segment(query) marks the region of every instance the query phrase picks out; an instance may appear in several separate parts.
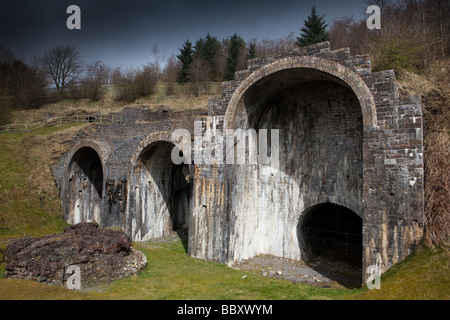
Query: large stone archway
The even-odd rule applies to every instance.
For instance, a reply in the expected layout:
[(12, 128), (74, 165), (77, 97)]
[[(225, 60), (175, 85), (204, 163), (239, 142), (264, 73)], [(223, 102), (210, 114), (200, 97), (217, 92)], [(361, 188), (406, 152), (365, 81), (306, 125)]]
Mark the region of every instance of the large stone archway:
[(92, 221), (101, 222), (101, 218), (104, 184), (103, 165), (100, 157), (96, 150), (88, 146), (80, 147), (74, 154), (68, 166), (68, 187), (67, 198), (68, 214), (65, 220), (72, 224), (87, 221)]
[(174, 164), (171, 158), (171, 153), (175, 146), (171, 139), (171, 132), (157, 132), (143, 139), (139, 144), (131, 159), (132, 169), (127, 185), (127, 211), (125, 228), (134, 241), (140, 241), (167, 236), (173, 231), (177, 232), (181, 237), (187, 237), (189, 221), (189, 205), (190, 191), (189, 167), (186, 163)]
[(258, 82), (274, 74), (284, 70), (290, 70), (301, 69), (305, 75), (305, 80), (312, 79), (321, 80), (327, 78), (339, 83), (350, 88), (356, 96), (360, 104), (363, 117), (363, 122), (365, 127), (377, 126), (377, 119), (373, 95), (365, 82), (356, 72), (336, 62), (312, 56), (301, 56), (299, 57), (289, 57), (280, 59), (264, 66), (254, 72), (244, 80), (234, 92), (228, 104), (225, 115), (225, 123), (228, 128), (234, 128), (236, 125), (236, 114), (242, 111), (242, 98), (249, 88), (250, 88)]
[[(350, 86), (335, 76), (317, 69), (301, 68), (297, 66), (305, 64), (304, 59), (291, 59), (297, 62), (277, 61), (259, 70), (244, 81), (234, 94), (240, 97), (238, 101), (232, 96), (224, 122), (234, 119), (233, 127), (245, 130), (275, 129), (279, 131), (279, 163), (276, 169), (264, 164), (237, 166), (226, 166), (227, 174), (232, 176), (233, 184), (230, 190), (234, 196), (229, 212), (234, 224), (229, 233), (229, 259), (233, 261), (247, 259), (259, 254), (268, 254), (291, 259), (302, 259), (302, 253), (296, 237), (296, 223), (305, 209), (312, 205), (330, 201), (350, 208), (361, 216), (363, 215), (363, 139), (364, 116), (373, 118), (373, 110), (369, 107), (362, 107), (359, 99)], [(352, 73), (336, 66), (335, 69), (346, 75)], [(331, 69), (331, 62), (322, 63), (326, 66), (319, 69)], [(366, 124), (371, 125), (373, 120), (368, 120)]]
[[(267, 254), (294, 259), (302, 259), (302, 250), (298, 243), (297, 226), (307, 208), (330, 202), (348, 208), (361, 218), (362, 247), (361, 252), (363, 279), (369, 276), (364, 272), (369, 265), (377, 265), (383, 272), (410, 253), (420, 240), (423, 228), (423, 176), (421, 115), (420, 102), (414, 97), (400, 101), (395, 77), (392, 71), (371, 73), (369, 56), (350, 56), (348, 50), (330, 51), (329, 43), (322, 43), (277, 56), (260, 58), (250, 61), (247, 70), (236, 73), (236, 80), (224, 83), (222, 96), (210, 100), (210, 119), (204, 122), (204, 129), (214, 123), (220, 130), (231, 129), (279, 129), (280, 167), (275, 169), (261, 163), (250, 165), (196, 166), (194, 179), (195, 199), (193, 214), (196, 218), (194, 234), (199, 234), (192, 242), (192, 255), (222, 262), (230, 262), (250, 258), (259, 254)], [(211, 221), (215, 223), (207, 225), (210, 236), (200, 231), (206, 225), (200, 221)], [(225, 146), (227, 153), (234, 146)]]

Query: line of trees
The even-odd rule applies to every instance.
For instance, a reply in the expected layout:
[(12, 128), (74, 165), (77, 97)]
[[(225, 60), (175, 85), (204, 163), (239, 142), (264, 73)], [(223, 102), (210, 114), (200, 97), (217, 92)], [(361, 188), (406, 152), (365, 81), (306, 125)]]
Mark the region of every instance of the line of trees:
[(294, 49), (296, 45), (293, 32), (286, 37), (281, 39), (271, 40), (262, 40), (252, 39), (246, 43), (242, 37), (236, 34), (221, 40), (216, 37), (209, 34), (193, 42), (187, 39), (179, 50), (177, 57), (179, 64), (179, 70), (177, 80), (180, 83), (195, 83), (203, 81), (226, 81), (234, 79), (235, 72), (246, 69), (248, 60), (259, 57), (285, 52)]
[[(117, 100), (131, 102), (140, 97), (154, 94), (157, 82), (167, 82), (167, 95), (174, 94), (173, 83), (191, 84), (193, 94), (198, 94), (199, 83), (209, 81), (225, 81), (233, 79), (235, 72), (246, 68), (248, 59), (271, 55), (292, 50), (297, 47), (329, 40), (334, 48), (349, 47), (353, 54), (371, 53), (373, 70), (400, 69), (409, 69), (420, 70), (436, 59), (448, 57), (450, 53), (450, 1), (443, 0), (369, 0), (370, 4), (377, 4), (381, 8), (382, 30), (369, 30), (366, 25), (366, 17), (358, 20), (351, 16), (342, 18), (334, 22), (328, 27), (325, 17), (319, 14), (314, 6), (300, 29), (300, 36), (296, 37), (292, 32), (286, 38), (271, 40), (263, 40), (251, 39), (246, 43), (238, 33), (221, 40), (209, 34), (193, 42), (186, 40), (177, 54), (167, 59), (160, 57), (158, 48), (155, 44), (150, 55), (152, 62), (142, 66), (125, 70), (112, 68), (99, 61), (86, 65), (82, 60), (81, 54), (77, 48), (70, 46), (50, 48), (41, 56), (23, 57), (14, 55), (10, 50), (0, 47), (0, 123), (5, 123), (11, 108), (34, 108), (48, 102), (66, 98), (99, 100), (103, 97), (105, 85), (114, 85)], [(56, 94), (50, 93), (48, 87), (53, 87)]]
[(115, 100), (131, 102), (140, 97), (154, 94), (157, 82), (166, 82), (166, 95), (174, 94), (174, 83), (189, 84), (194, 95), (199, 94), (199, 85), (203, 82), (220, 82), (234, 79), (235, 72), (246, 68), (248, 59), (275, 54), (291, 50), (297, 46), (293, 32), (283, 39), (269, 40), (252, 39), (247, 44), (242, 37), (236, 34), (221, 40), (209, 34), (193, 43), (186, 39), (178, 55), (173, 55), (168, 59), (160, 59), (157, 44), (152, 47), (152, 62), (145, 65), (124, 70), (117, 68), (113, 69), (100, 61), (88, 65), (83, 62), (81, 52), (73, 46), (59, 46), (49, 49), (40, 56), (25, 57), (16, 55), (8, 49), (0, 47), (0, 124), (8, 123), (12, 109), (36, 108), (44, 104), (67, 98), (77, 99), (86, 98), (96, 101), (101, 99), (105, 93), (104, 85), (114, 85)]
[(236, 34), (221, 41), (216, 37), (207, 33), (206, 37), (198, 39), (194, 44), (187, 39), (180, 50), (180, 53), (176, 56), (179, 62), (179, 71), (177, 77), (178, 83), (186, 83), (190, 82), (193, 86), (195, 93), (198, 83), (206, 81), (215, 81), (232, 80), (236, 71), (246, 68), (246, 63), (248, 54), (245, 41), (241, 37)]
[(159, 49), (155, 43), (151, 51), (152, 62), (135, 68), (122, 69), (110, 67), (99, 61), (89, 64), (83, 62), (81, 52), (74, 46), (58, 46), (47, 50), (40, 56), (33, 55), (32, 57), (17, 56), (7, 48), (0, 47), (0, 124), (7, 123), (11, 110), (18, 109), (36, 108), (44, 104), (68, 98), (75, 99), (87, 98), (96, 101), (101, 99), (105, 94), (104, 85), (114, 86), (116, 100), (131, 102), (140, 97), (154, 94), (157, 82), (166, 82), (166, 95), (174, 94), (174, 83), (190, 84), (192, 94), (198, 94), (200, 82), (221, 81), (234, 79), (235, 72), (246, 68), (247, 59), (274, 54), (293, 49), (296, 45), (293, 33), (283, 39), (258, 41), (253, 39), (247, 43), (239, 35), (235, 34), (221, 41), (216, 37), (208, 34), (193, 43), (186, 41), (178, 54), (167, 59), (159, 57)]

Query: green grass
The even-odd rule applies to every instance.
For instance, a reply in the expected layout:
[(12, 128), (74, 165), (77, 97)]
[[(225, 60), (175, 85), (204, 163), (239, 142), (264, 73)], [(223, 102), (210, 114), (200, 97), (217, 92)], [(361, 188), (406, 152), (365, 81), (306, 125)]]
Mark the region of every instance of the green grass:
[(39, 236), (60, 231), (66, 224), (62, 218), (59, 198), (56, 189), (50, 166), (50, 158), (52, 154), (51, 137), (56, 133), (64, 131), (69, 127), (45, 128), (27, 133), (4, 133), (0, 135), (0, 170), (1, 174), (0, 183), (0, 239), (26, 235), (31, 236)]
[(181, 241), (163, 243), (150, 241), (136, 244), (136, 248), (146, 254), (148, 261), (146, 268), (137, 275), (80, 291), (72, 291), (63, 288), (21, 280), (0, 279), (0, 299), (116, 299), (184, 300), (248, 300), (276, 300), (337, 299), (344, 298), (352, 294), (354, 290), (320, 288), (306, 285), (296, 284), (286, 281), (278, 280), (239, 270), (232, 269), (222, 264), (192, 258), (186, 254)]
[(208, 300), (251, 299), (263, 300), (318, 299), (329, 299), (347, 296), (352, 290), (333, 290), (292, 283), (287, 281), (282, 281), (269, 278), (260, 275), (229, 268), (225, 265), (193, 258), (188, 256), (185, 252), (180, 241), (154, 245), (150, 242), (137, 244), (137, 248), (146, 254), (148, 258), (148, 264), (146, 268), (140, 275), (120, 280), (113, 283), (104, 294), (104, 297), (116, 299), (124, 298), (129, 299), (204, 299)]
[(450, 269), (450, 252), (448, 247), (443, 246), (436, 248), (420, 247), (413, 253), (403, 261), (393, 267), (381, 276), (381, 289), (377, 290), (369, 290), (366, 288), (360, 293), (354, 296), (355, 299), (397, 300), (446, 300), (450, 299), (450, 277), (448, 273)]
[(331, 289), (293, 283), (286, 281), (273, 279), (257, 274), (229, 268), (225, 265), (193, 258), (186, 254), (181, 241), (163, 242), (156, 240), (142, 243), (135, 243), (135, 247), (147, 256), (148, 262), (146, 268), (137, 275), (79, 291), (23, 280), (0, 279), (0, 299), (99, 299), (116, 300), (125, 299), (139, 300), (143, 299), (154, 300), (293, 300), (324, 299), (328, 300), (367, 299), (450, 299), (448, 275), (449, 251), (444, 248), (437, 249), (422, 248), (404, 261), (398, 264), (382, 276), (380, 290), (356, 289)]

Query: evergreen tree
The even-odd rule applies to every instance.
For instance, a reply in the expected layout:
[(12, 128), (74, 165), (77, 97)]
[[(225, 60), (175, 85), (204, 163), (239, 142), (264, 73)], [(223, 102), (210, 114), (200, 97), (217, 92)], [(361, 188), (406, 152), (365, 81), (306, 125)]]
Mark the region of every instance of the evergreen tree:
[(242, 50), (245, 49), (245, 42), (241, 37), (235, 34), (228, 40), (228, 55), (227, 60), (226, 71), (224, 77), (224, 81), (233, 80), (234, 78), (238, 63), (239, 55)]
[(297, 37), (297, 41), (296, 44), (301, 47), (307, 46), (313, 44), (323, 42), (328, 40), (328, 34), (326, 31), (327, 25), (323, 15), (321, 16), (317, 15), (315, 4), (312, 8), (311, 13), (308, 17), (304, 22), (304, 27), (300, 28), (301, 32), (301, 37)]
[(193, 61), (194, 53), (193, 46), (192, 48), (192, 43), (188, 40), (186, 40), (184, 44), (182, 49), (179, 49), (180, 53), (177, 57), (181, 63), (181, 68), (178, 75), (178, 79), (177, 79), (179, 83), (184, 83), (189, 82), (190, 78), (190, 68)]
[(247, 57), (248, 60), (256, 58), (256, 44), (255, 42), (251, 42), (248, 44)]
[(212, 36), (208, 33), (205, 39), (201, 38), (197, 40), (194, 47), (197, 58), (204, 60), (208, 64), (210, 72), (209, 80), (214, 81), (218, 80), (217, 77), (217, 64), (216, 59), (218, 54), (221, 47), (221, 43), (216, 37)]

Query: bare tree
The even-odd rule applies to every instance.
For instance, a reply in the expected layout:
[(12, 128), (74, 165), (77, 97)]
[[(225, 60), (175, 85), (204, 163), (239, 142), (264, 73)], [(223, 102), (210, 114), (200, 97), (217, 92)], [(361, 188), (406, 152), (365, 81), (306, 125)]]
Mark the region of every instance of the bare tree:
[(200, 82), (207, 81), (210, 79), (208, 78), (210, 73), (209, 69), (210, 69), (209, 65), (207, 61), (200, 57), (195, 57), (191, 65), (190, 72), (190, 77), (191, 87), (194, 95), (197, 96), (199, 95), (199, 88)]
[(43, 69), (46, 74), (53, 82), (59, 94), (63, 96), (65, 89), (82, 73), (82, 64), (80, 52), (74, 47), (69, 45), (70, 46), (63, 47), (59, 46), (49, 50), (43, 55), (41, 63)]
[(111, 79), (112, 83), (115, 87), (115, 99), (118, 101), (124, 101), (131, 102), (138, 98), (137, 90), (138, 90), (135, 79), (137, 74), (136, 70), (128, 67), (127, 71), (123, 72), (117, 67), (111, 74)]
[(110, 68), (101, 62), (97, 60), (96, 62), (86, 67), (86, 75), (81, 81), (82, 90), (84, 95), (93, 100), (96, 101), (102, 98), (104, 93), (105, 92), (101, 90), (103, 85), (107, 84), (110, 72)]
[(428, 24), (433, 25), (436, 32), (437, 40), (439, 45), (440, 53), (440, 58), (444, 58), (448, 52), (450, 48), (450, 4), (448, 0), (430, 0), (428, 5), (426, 7), (429, 18)]
[(152, 47), (152, 62), (148, 63), (148, 66), (152, 68), (153, 72), (156, 72), (158, 79), (162, 76), (161, 73), (162, 73), (161, 69), (161, 65), (163, 65), (166, 59), (167, 58), (163, 55), (162, 59), (159, 55), (160, 49), (159, 51), (158, 43), (157, 45), (156, 41)]
[(142, 97), (154, 94), (156, 90), (156, 85), (160, 75), (159, 66), (155, 63), (152, 62), (147, 65), (143, 66), (142, 69), (138, 69), (135, 76), (134, 81), (137, 89), (136, 93), (138, 97)]
[(175, 55), (172, 55), (167, 61), (167, 62), (162, 72), (162, 80), (168, 82), (176, 82), (178, 74), (181, 68), (181, 64)]
[(12, 64), (15, 59), (15, 57), (12, 51), (8, 49), (1, 46), (0, 47), (0, 97), (4, 95), (6, 93), (8, 86), (10, 75), (11, 64)]
[(177, 78), (181, 68), (181, 64), (174, 54), (168, 60), (162, 72), (162, 80), (166, 82), (166, 95), (170, 96), (171, 95), (175, 94), (175, 86), (174, 84), (177, 80)]

